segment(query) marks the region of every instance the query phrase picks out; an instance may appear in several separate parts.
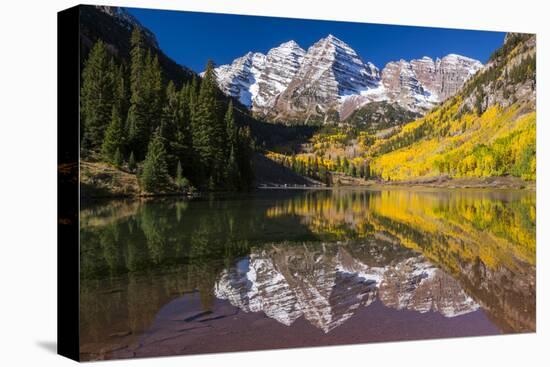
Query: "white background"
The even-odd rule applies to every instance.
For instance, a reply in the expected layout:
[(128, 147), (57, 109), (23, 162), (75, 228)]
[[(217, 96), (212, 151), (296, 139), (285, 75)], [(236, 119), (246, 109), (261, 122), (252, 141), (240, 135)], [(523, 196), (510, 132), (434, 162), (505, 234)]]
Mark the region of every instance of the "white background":
[[(69, 365), (74, 363), (55, 354), (56, 330), (56, 12), (78, 3), (72, 1), (56, 0), (31, 1), (19, 0), (3, 0), (0, 14), (0, 295), (0, 366), (22, 365), (31, 366)], [(537, 242), (537, 334), (495, 337), (482, 337), (291, 350), (103, 362), (102, 366), (150, 365), (161, 366), (244, 366), (252, 364), (261, 366), (356, 365), (382, 364), (386, 365), (459, 366), (469, 365), (512, 366), (548, 365), (550, 359), (549, 316), (548, 288), (549, 225), (548, 173), (550, 134), (548, 117), (550, 65), (548, 51), (550, 23), (544, 1), (517, 0), (509, 1), (456, 0), (452, 1), (360, 0), (305, 1), (291, 0), (207, 0), (146, 0), (140, 1), (109, 1), (109, 5), (128, 5), (141, 7), (191, 10), (369, 22), (537, 33), (538, 140)]]

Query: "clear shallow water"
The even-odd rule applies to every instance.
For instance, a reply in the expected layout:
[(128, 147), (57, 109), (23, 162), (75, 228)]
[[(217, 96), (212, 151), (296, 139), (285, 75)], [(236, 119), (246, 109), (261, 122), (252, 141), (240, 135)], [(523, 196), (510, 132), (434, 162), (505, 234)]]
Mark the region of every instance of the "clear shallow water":
[(83, 206), (81, 212), (81, 357), (87, 360), (356, 343), (535, 331), (535, 193), (505, 191), (385, 190), (349, 190), (334, 191), (266, 191), (248, 195), (187, 201), (172, 199), (141, 201), (113, 201)]

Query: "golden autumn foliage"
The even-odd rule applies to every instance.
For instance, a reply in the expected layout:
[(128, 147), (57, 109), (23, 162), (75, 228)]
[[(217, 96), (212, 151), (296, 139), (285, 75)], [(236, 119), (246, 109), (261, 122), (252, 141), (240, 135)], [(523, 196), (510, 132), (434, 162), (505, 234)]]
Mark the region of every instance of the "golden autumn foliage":
[(536, 112), (523, 114), (517, 105), (504, 109), (494, 106), (488, 109), (479, 117), (473, 114), (464, 114), (460, 118), (454, 117), (461, 100), (457, 98), (454, 104), (450, 104), (441, 115), (441, 119), (434, 119), (433, 113), (420, 120), (405, 125), (400, 133), (384, 141), (379, 141), (373, 148), (374, 155), (392, 145), (396, 148), (374, 156), (371, 167), (374, 172), (385, 180), (405, 180), (420, 177), (447, 175), (451, 177), (484, 177), (510, 175), (533, 181), (536, 177)]

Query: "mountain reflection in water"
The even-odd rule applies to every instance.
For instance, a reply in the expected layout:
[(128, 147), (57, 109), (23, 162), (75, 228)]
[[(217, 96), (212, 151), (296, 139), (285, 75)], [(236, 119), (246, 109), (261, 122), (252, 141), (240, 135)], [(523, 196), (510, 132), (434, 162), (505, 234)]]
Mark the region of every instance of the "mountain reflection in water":
[(84, 206), (81, 210), (81, 358), (100, 359), (346, 343), (535, 331), (535, 193), (504, 191), (341, 190), (297, 192), (263, 192), (236, 197), (191, 201), (165, 200), (141, 201), (115, 201)]
[[(424, 257), (405, 249), (394, 246), (392, 257), (399, 253), (398, 259), (385, 258), (383, 252), (390, 248), (392, 244), (370, 239), (363, 243), (351, 242), (340, 245), (306, 243), (290, 247), (273, 245), (273, 249), (251, 254), (247, 263), (222, 272), (220, 279), (216, 284), (215, 294), (218, 298), (229, 300), (231, 304), (246, 312), (263, 312), (268, 316), (286, 325), (291, 325), (294, 321), (303, 316), (312, 324), (327, 333), (349, 319), (359, 307), (370, 305), (377, 297), (387, 306), (400, 310), (407, 309), (421, 312), (436, 311), (447, 317), (453, 317), (477, 310), (479, 306), (465, 293), (454, 279), (427, 261)], [(362, 246), (360, 257), (364, 262), (356, 258), (345, 248), (349, 247)], [(375, 263), (371, 267), (366, 263)]]

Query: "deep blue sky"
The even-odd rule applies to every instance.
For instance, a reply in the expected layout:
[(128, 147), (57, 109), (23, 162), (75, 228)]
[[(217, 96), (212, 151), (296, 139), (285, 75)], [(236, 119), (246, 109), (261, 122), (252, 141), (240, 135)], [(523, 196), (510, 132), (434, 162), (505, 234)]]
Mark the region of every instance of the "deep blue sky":
[(402, 59), (408, 60), (425, 56), (440, 57), (453, 53), (475, 58), (485, 63), (492, 52), (502, 44), (505, 32), (471, 31), (447, 29), (328, 21), (248, 16), (128, 8), (129, 12), (135, 16), (141, 23), (155, 33), (162, 50), (177, 62), (196, 71), (202, 71), (208, 59), (212, 59), (218, 65), (229, 63), (234, 59), (250, 51), (266, 52), (284, 42), (293, 39), (305, 50), (318, 40), (331, 33), (351, 46), (365, 62), (370, 61), (380, 68), (390, 61)]

